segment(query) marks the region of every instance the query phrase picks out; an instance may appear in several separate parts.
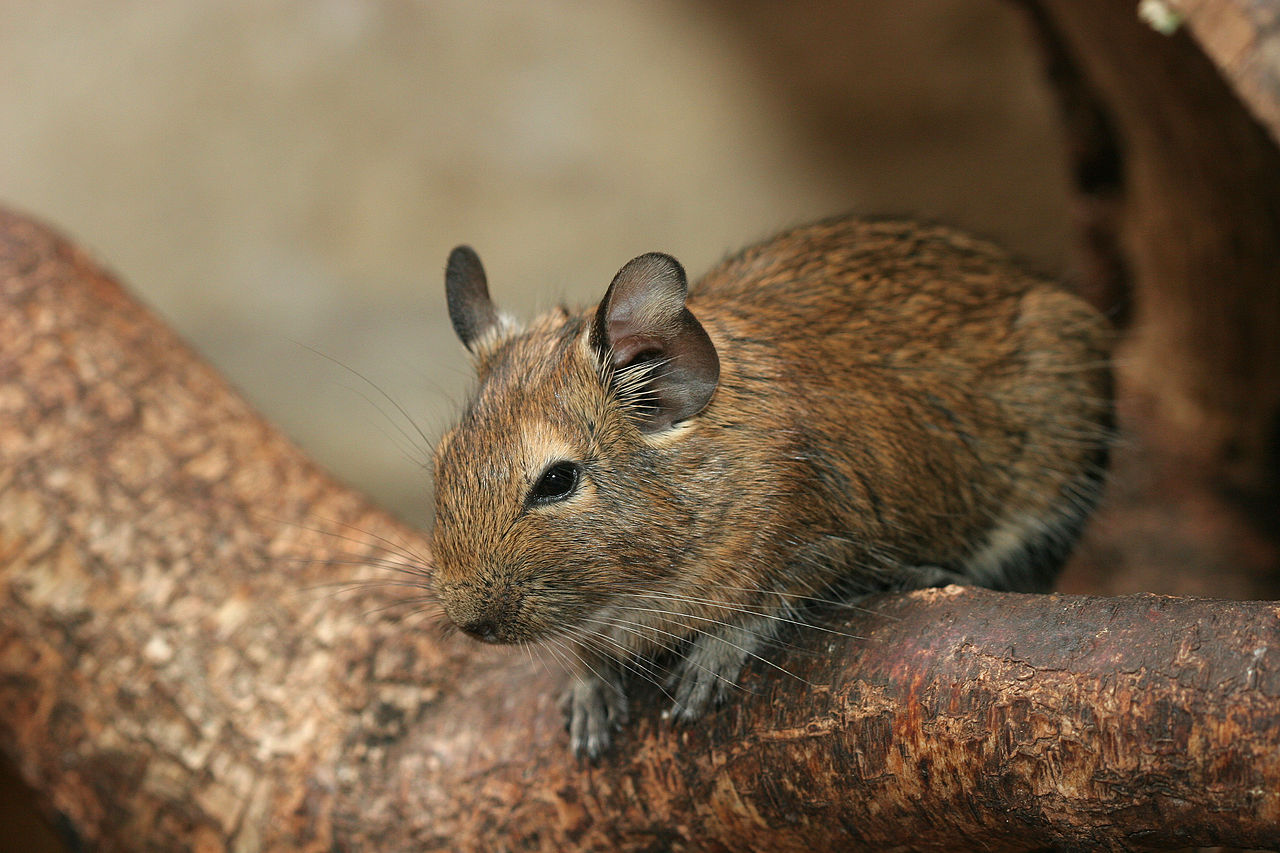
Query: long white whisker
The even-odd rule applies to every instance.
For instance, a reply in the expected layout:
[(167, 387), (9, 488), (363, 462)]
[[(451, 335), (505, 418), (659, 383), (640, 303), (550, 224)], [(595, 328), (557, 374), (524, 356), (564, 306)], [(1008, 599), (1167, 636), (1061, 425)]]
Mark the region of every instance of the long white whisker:
[[(401, 415), (413, 428), (423, 443), (419, 450), (424, 452), (424, 459), (429, 463), (429, 456), (425, 456), (426, 450), (434, 444), (403, 407), (383, 389), (359, 371), (315, 348), (295, 340), (294, 343), (327, 360), (353, 375), (373, 388), (397, 410)], [(408, 434), (388, 416), (387, 420), (395, 426), (409, 443), (412, 448), (416, 443)], [(372, 400), (365, 399), (372, 404)]]
[[(656, 686), (668, 697), (660, 682), (649, 667), (641, 663), (642, 659), (617, 640), (600, 631), (589, 631), (577, 627), (571, 635), (577, 642), (591, 649), (605, 657), (611, 658), (626, 670)], [(608, 649), (600, 643), (603, 639), (625, 653), (620, 657), (610, 653)]]
[[(430, 561), (407, 545), (348, 523), (315, 515), (316, 519), (371, 537), (381, 544), (380, 550), (403, 558), (413, 564), (430, 565)], [(330, 530), (299, 523), (282, 520), (265, 514), (255, 513), (256, 517), (278, 524), (310, 532), (363, 547), (369, 547), (373, 544), (366, 539), (360, 539)]]
[[(866, 637), (847, 633), (812, 622), (792, 618), (776, 613), (772, 613), (761, 606), (758, 610), (747, 606), (736, 606), (714, 600), (690, 596), (682, 596), (666, 593), (649, 593), (617, 592), (621, 595), (644, 599), (664, 599), (707, 606), (760, 617), (766, 619), (819, 631), (850, 639), (866, 640)], [(732, 627), (731, 623), (710, 620), (727, 627)], [(687, 618), (708, 619), (692, 614), (686, 614)], [(682, 615), (674, 611), (662, 611), (674, 616)], [(629, 605), (624, 605), (631, 609), (638, 609)]]
[[(792, 673), (783, 667), (744, 647), (735, 643), (723, 636), (702, 632), (721, 642), (807, 685), (813, 686), (807, 680)], [(628, 610), (654, 613), (661, 616), (668, 623), (677, 625), (682, 624), (680, 620), (686, 615), (669, 611), (623, 606)], [(733, 629), (740, 629), (740, 626), (704, 617), (692, 617)], [(710, 670), (706, 670), (728, 684), (734, 683)], [(642, 627), (650, 627), (639, 623), (630, 623)], [(678, 617), (673, 620), (670, 616)]]
[[(643, 631), (650, 631), (661, 633), (677, 639), (681, 643), (684, 639), (675, 634), (653, 626), (614, 617), (610, 617), (605, 624), (636, 635), (644, 640), (648, 640)], [(690, 661), (693, 665), (727, 685), (736, 689), (743, 689), (733, 681), (724, 677), (719, 673), (694, 661)], [(664, 689), (663, 691), (671, 701), (675, 701)]]

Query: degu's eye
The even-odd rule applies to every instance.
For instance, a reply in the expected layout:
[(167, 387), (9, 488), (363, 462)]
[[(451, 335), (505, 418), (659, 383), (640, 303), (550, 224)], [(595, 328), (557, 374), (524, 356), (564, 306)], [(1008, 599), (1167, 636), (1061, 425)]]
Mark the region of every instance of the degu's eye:
[(566, 499), (576, 490), (580, 477), (580, 467), (574, 463), (566, 461), (560, 461), (552, 464), (543, 472), (529, 493), (529, 502), (535, 504), (547, 504)]

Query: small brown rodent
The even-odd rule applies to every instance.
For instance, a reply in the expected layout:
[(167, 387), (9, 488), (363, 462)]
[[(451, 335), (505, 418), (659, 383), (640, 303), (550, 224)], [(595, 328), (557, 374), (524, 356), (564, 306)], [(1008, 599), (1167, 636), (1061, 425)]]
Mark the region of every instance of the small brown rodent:
[(594, 310), (558, 310), (522, 326), (494, 309), (477, 254), (461, 246), (450, 255), (445, 281), (452, 325), (472, 355), (479, 379), (474, 397), (435, 451), (435, 586), (447, 615), (466, 632), (492, 644), (543, 641), (576, 669), (568, 701), (572, 749), (579, 755), (598, 756), (626, 712), (624, 673), (649, 674), (655, 658), (673, 659), (669, 682), (676, 718), (693, 719), (731, 690), (742, 666), (816, 597), (957, 582), (1033, 592), (1048, 588), (1098, 496), (1111, 420), (1108, 323), (1085, 302), (1019, 269), (996, 247), (946, 228), (907, 222), (840, 218), (788, 231), (728, 258), (689, 289), (681, 264), (665, 254), (645, 254), (623, 266)]

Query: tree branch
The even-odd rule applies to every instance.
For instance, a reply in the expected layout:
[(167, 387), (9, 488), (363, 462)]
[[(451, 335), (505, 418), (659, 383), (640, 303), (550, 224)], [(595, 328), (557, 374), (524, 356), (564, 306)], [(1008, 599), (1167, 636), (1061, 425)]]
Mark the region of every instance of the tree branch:
[(1182, 15), (1195, 38), (1259, 121), (1265, 126), (1275, 142), (1280, 143), (1280, 19), (1272, 4), (1247, 0), (1168, 0), (1168, 5)]
[(877, 599), (833, 622), (844, 635), (802, 630), (770, 658), (791, 675), (757, 663), (744, 677), (742, 699), (687, 728), (661, 720), (662, 693), (643, 689), (617, 751), (595, 768), (571, 760), (555, 700), (563, 676), (547, 652), (541, 663), (437, 636), (414, 588), (376, 585), (403, 578), (386, 561), (426, 566), (426, 543), (318, 470), (260, 419), (212, 372), (78, 251), (37, 224), (0, 214), (0, 746), (79, 838), (93, 847), (311, 850), (449, 847), (800, 849), (857, 843), (893, 848), (1197, 845), (1280, 845), (1280, 625), (1276, 604), (1137, 597), (1021, 596), (952, 588)]
[[(1109, 243), (1124, 247), (1124, 272), (1132, 281), (1132, 327), (1118, 360), (1127, 392), (1142, 397), (1155, 422), (1146, 433), (1183, 467), (1196, 466), (1212, 487), (1231, 494), (1271, 530), (1280, 522), (1280, 442), (1280, 375), (1272, 367), (1280, 361), (1280, 288), (1275, 287), (1280, 261), (1280, 149), (1185, 30), (1162, 36), (1138, 19), (1135, 4), (1126, 0), (1041, 0), (1029, 3), (1050, 56), (1071, 70), (1053, 77), (1066, 113), (1069, 139), (1084, 135), (1092, 144), (1072, 146), (1088, 155), (1102, 150), (1111, 172), (1124, 178), (1118, 192), (1105, 183), (1103, 226), (1116, 230)], [(1233, 0), (1204, 0), (1190, 20), (1237, 5)], [(1097, 206), (1087, 187), (1079, 187), (1083, 204)], [(1106, 278), (1088, 287), (1107, 292)], [(1101, 263), (1102, 275), (1112, 275), (1115, 267)]]

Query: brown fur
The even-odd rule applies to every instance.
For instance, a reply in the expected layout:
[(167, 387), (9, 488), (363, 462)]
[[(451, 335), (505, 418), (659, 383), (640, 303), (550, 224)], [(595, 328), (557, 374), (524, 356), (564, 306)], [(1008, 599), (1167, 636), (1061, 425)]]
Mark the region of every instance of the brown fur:
[[(483, 625), (491, 642), (545, 641), (577, 671), (570, 697), (573, 747), (580, 754), (597, 755), (624, 714), (623, 670), (647, 673), (655, 656), (680, 651), (671, 680), (677, 715), (692, 718), (726, 694), (744, 663), (814, 596), (929, 585), (954, 580), (1013, 590), (1046, 590), (1096, 499), (1111, 417), (1107, 323), (1085, 303), (1016, 268), (999, 249), (951, 230), (907, 222), (838, 219), (796, 229), (747, 249), (714, 268), (690, 289), (686, 305), (709, 335), (719, 359), (718, 382), (706, 408), (668, 428), (646, 433), (636, 426), (636, 407), (645, 404), (591, 341), (594, 311), (553, 313), (519, 328), (502, 319), (465, 328), (480, 381), (474, 398), (436, 451), (436, 585), (447, 614), (461, 626)], [(565, 501), (531, 506), (526, 496), (547, 465), (561, 459), (582, 465), (580, 488)]]

